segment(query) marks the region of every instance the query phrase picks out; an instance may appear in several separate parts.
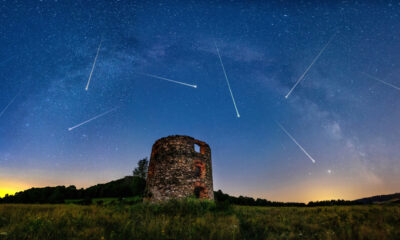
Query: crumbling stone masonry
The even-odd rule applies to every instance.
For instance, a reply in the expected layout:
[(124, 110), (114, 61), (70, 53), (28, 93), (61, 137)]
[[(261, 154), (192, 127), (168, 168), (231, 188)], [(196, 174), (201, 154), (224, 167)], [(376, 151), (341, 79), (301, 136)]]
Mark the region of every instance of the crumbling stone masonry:
[(163, 138), (156, 141), (153, 146), (148, 170), (146, 192), (147, 190), (147, 199), (151, 201), (161, 201), (173, 198), (182, 198), (192, 196), (202, 199), (214, 199), (211, 158), (211, 150), (208, 144), (188, 136), (183, 136), (177, 135)]

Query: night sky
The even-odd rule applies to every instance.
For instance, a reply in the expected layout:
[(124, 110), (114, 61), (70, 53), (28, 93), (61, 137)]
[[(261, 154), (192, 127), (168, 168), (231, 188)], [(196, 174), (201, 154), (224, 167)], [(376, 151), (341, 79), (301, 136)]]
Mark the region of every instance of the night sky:
[[(212, 148), (214, 188), (235, 195), (244, 195), (282, 201), (307, 201), (329, 199), (351, 199), (400, 191), (400, 34), (400, 5), (396, 2), (375, 4), (351, 1), (303, 1), (295, 2), (249, 1), (16, 1), (2, 0), (0, 7), (0, 196), (36, 186), (74, 185), (84, 187), (130, 175), (138, 160), (150, 155), (152, 145), (158, 138), (177, 134), (188, 135), (207, 142)], [(236, 112), (216, 49), (217, 44), (240, 117)], [(145, 75), (150, 74), (197, 86), (195, 88)], [(85, 90), (100, 42), (100, 47), (88, 90)], [(103, 113), (108, 113), (69, 131), (73, 127)], [(286, 100), (285, 96), (299, 79), (298, 84)]]

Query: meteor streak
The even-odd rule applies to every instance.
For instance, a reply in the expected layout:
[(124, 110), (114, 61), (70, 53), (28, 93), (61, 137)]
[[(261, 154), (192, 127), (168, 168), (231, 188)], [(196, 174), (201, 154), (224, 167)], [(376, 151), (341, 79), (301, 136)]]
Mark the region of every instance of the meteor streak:
[(279, 127), (283, 130), (288, 137), (297, 145), (310, 160), (314, 163), (316, 162), (307, 152), (294, 138), (280, 123), (277, 123)]
[(92, 67), (90, 74), (85, 90), (88, 91), (89, 86), (91, 79), (96, 63), (99, 53), (103, 39), (102, 38), (98, 47), (97, 51)]
[(232, 91), (230, 85), (225, 69), (220, 55), (219, 50), (215, 41), (214, 42), (217, 52), (220, 62), (225, 78), (227, 83), (228, 87), (233, 103), (235, 110), (236, 110), (237, 118), (240, 118), (240, 115), (238, 110), (236, 104)]
[(366, 73), (362, 72), (361, 73), (369, 78), (376, 80), (384, 84), (393, 88), (397, 90), (400, 90), (400, 87), (398, 87), (390, 83), (384, 81), (380, 79)]
[(111, 112), (116, 110), (119, 107), (116, 107), (112, 109), (107, 111), (92, 118), (88, 120), (76, 125), (72, 127), (68, 128), (68, 131), (72, 131), (72, 130), (85, 124), (90, 122), (107, 114)]
[(0, 118), (8, 108), (14, 101), (18, 96), (20, 93), (19, 91), (17, 94), (6, 106), (0, 113)]
[(325, 50), (333, 39), (335, 37), (336, 33), (330, 38), (330, 39), (327, 44), (323, 47), (316, 57), (315, 57), (311, 63), (305, 71), (299, 78), (292, 88), (290, 90), (286, 96), (285, 95), (286, 100), (290, 95), (292, 92), (296, 87), (304, 78), (307, 73), (314, 64)]
[(139, 74), (154, 78), (163, 80), (186, 86), (194, 88), (197, 88), (197, 85), (194, 85), (181, 82), (166, 78), (150, 74), (144, 73), (139, 73)]

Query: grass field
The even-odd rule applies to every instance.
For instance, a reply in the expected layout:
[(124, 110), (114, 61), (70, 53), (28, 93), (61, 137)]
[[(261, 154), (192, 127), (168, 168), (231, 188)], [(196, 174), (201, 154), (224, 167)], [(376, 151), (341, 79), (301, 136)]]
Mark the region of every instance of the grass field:
[(122, 205), (115, 205), (101, 206), (97, 205), (83, 206), (73, 204), (55, 205), (28, 205), (6, 204), (0, 205), (0, 239), (93, 239), (239, 239), (400, 239), (400, 205), (343, 206), (337, 207), (244, 207), (224, 205), (217, 205), (211, 202), (202, 202), (190, 199), (183, 201), (172, 201), (162, 204), (137, 204), (132, 206)]
[[(125, 197), (120, 199), (116, 198), (98, 198), (90, 199), (89, 201), (94, 204), (101, 205), (106, 205), (115, 204), (121, 202), (125, 204), (132, 204), (137, 203), (142, 201), (142, 198), (138, 196), (136, 197)], [(64, 202), (67, 204), (77, 204), (86, 200), (82, 199), (66, 199)]]

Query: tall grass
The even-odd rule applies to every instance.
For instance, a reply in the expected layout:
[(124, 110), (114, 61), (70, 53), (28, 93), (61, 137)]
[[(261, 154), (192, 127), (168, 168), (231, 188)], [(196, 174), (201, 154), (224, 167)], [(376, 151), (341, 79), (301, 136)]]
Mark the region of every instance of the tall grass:
[(216, 204), (213, 202), (188, 199), (180, 201), (175, 200), (159, 204), (140, 203), (132, 206), (120, 205), (101, 206), (97, 205), (84, 206), (72, 205), (0, 205), (0, 239), (99, 239), (400, 239), (400, 206), (352, 206), (307, 208), (289, 207), (282, 208), (266, 207), (241, 207)]

